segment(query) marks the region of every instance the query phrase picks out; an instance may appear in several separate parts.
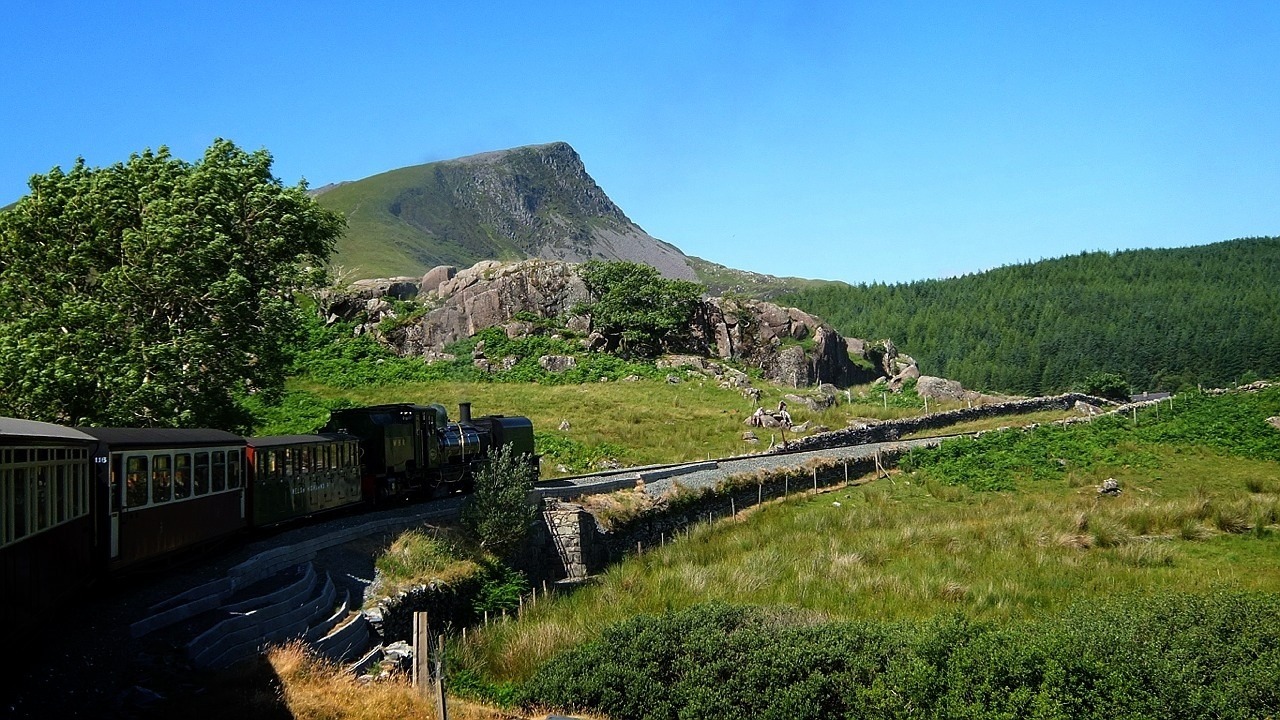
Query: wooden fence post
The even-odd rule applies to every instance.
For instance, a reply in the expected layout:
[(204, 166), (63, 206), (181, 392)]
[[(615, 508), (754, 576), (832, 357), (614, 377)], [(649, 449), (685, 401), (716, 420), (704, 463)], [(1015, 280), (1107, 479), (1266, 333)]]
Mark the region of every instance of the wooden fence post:
[(428, 617), (428, 612), (415, 612), (413, 616), (413, 648), (412, 685), (422, 697), (426, 698), (430, 690), (430, 637)]
[(448, 714), (444, 684), (445, 669), (444, 664), (445, 637), (442, 633), (437, 638), (435, 649), (434, 678), (434, 686), (436, 701), (437, 716), (438, 720), (448, 720)]

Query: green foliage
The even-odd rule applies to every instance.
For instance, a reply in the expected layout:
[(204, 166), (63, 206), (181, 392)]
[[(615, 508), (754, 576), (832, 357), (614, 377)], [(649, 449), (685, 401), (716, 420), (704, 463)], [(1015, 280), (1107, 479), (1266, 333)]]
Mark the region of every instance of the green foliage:
[(1029, 432), (994, 432), (976, 438), (949, 441), (934, 449), (915, 450), (900, 463), (904, 470), (922, 472), (929, 480), (983, 490), (1013, 490), (1016, 476), (1038, 481), (1062, 476), (1067, 472), (1104, 465), (1149, 466), (1155, 459), (1151, 451), (1120, 449), (1135, 443), (1160, 443), (1183, 447), (1205, 446), (1231, 455), (1260, 460), (1280, 460), (1280, 435), (1265, 422), (1267, 417), (1280, 413), (1280, 389), (1274, 388), (1256, 393), (1231, 393), (1219, 396), (1179, 395), (1174, 404), (1141, 412), (1136, 427), (1129, 416), (1107, 416), (1087, 424), (1068, 427), (1044, 425)]
[(1080, 391), (1086, 394), (1118, 401), (1126, 401), (1130, 394), (1130, 389), (1124, 377), (1116, 373), (1104, 372), (1098, 372), (1086, 377), (1079, 387)]
[[(614, 381), (633, 375), (641, 377), (662, 377), (661, 373), (651, 364), (628, 361), (606, 353), (583, 353), (577, 343), (544, 335), (510, 339), (501, 328), (488, 328), (445, 349), (457, 358), (428, 363), (417, 357), (400, 357), (369, 335), (353, 336), (351, 326), (341, 322), (326, 327), (319, 317), (310, 317), (302, 321), (307, 339), (302, 350), (292, 361), (291, 374), (343, 390), (371, 387), (391, 387), (409, 383), (458, 382), (540, 383), (546, 385), (568, 385), (599, 382), (603, 378)], [(562, 372), (549, 372), (537, 362), (543, 355), (563, 355), (575, 357), (577, 365)], [(481, 341), (495, 368), (488, 372), (476, 367), (472, 360), (472, 352)], [(504, 370), (501, 363), (506, 358), (514, 358), (514, 364)]]
[(324, 399), (310, 392), (295, 390), (287, 390), (278, 398), (276, 403), (269, 403), (262, 393), (255, 394), (242, 399), (241, 405), (253, 417), (253, 434), (264, 436), (315, 433), (326, 424), (330, 416), (331, 411), (355, 406), (350, 400), (345, 398)]
[(997, 627), (953, 616), (920, 622), (876, 622), (801, 624), (756, 609), (712, 604), (656, 616), (641, 616), (607, 627), (600, 639), (555, 657), (517, 691), (520, 704), (646, 720), (766, 718), (964, 718), (1263, 717), (1280, 711), (1280, 602), (1275, 596), (1218, 593), (1210, 596), (1125, 597), (1081, 605), (1042, 620)]
[(652, 266), (631, 262), (610, 262), (590, 261), (580, 266), (578, 272), (595, 301), (575, 308), (575, 312), (590, 314), (594, 327), (617, 344), (622, 355), (637, 356), (653, 355), (661, 351), (667, 338), (685, 326), (702, 291), (702, 286), (689, 281), (664, 279)]
[(620, 461), (628, 457), (627, 449), (618, 444), (606, 442), (587, 444), (555, 431), (535, 431), (535, 447), (544, 464), (552, 467), (564, 466), (571, 472), (584, 472), (600, 468), (602, 461)]
[(529, 593), (530, 585), (524, 574), (494, 560), (482, 561), (483, 575), (482, 583), (473, 603), (473, 607), (478, 617), (486, 612), (493, 614), (516, 611), (519, 606), (521, 597)]
[(496, 555), (503, 556), (518, 548), (528, 534), (531, 525), (537, 517), (537, 512), (529, 497), (536, 479), (536, 472), (526, 456), (515, 454), (509, 444), (495, 450), (491, 447), (488, 460), (474, 475), (474, 491), (467, 499), (462, 512), (463, 525), (479, 543), (481, 548)]
[(825, 318), (846, 335), (858, 337), (890, 337), (932, 374), (960, 380), (967, 387), (1029, 394), (1046, 394), (1075, 387), (1093, 374), (1121, 368), (1126, 385), (1141, 390), (1176, 390), (1185, 385), (1226, 386), (1249, 372), (1266, 376), (1280, 376), (1280, 315), (1271, 310), (1280, 305), (1280, 238), (1254, 238), (1189, 248), (1085, 253), (1069, 257), (1004, 267), (964, 277), (890, 285), (827, 285), (803, 289), (778, 299)]
[(126, 163), (91, 169), (80, 159), (68, 173), (58, 169), (30, 179), (30, 193), (0, 214), (0, 413), (72, 424), (151, 426), (210, 426), (243, 430), (249, 419), (235, 398), (251, 393), (278, 394), (283, 387), (285, 363), (300, 318), (293, 294), (322, 280), (321, 266), (342, 229), (342, 219), (316, 205), (303, 186), (285, 187), (271, 173), (272, 158), (265, 150), (247, 153), (228, 141), (216, 140), (196, 164), (177, 160), (164, 148), (132, 156)]

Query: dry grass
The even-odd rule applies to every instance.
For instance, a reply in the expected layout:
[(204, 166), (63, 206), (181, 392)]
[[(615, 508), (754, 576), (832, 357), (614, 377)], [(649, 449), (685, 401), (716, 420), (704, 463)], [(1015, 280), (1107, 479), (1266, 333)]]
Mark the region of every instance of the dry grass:
[(641, 488), (630, 488), (606, 494), (592, 495), (581, 498), (578, 502), (595, 516), (605, 528), (611, 528), (620, 523), (635, 517), (654, 507), (655, 501)]
[(477, 574), (481, 567), (469, 557), (475, 557), (475, 552), (467, 552), (460, 549), (465, 540), (453, 530), (433, 528), (430, 532), (419, 530), (408, 531), (399, 535), (378, 558), (376, 562), (379, 573), (379, 592), (383, 595), (392, 595), (410, 586), (437, 580), (446, 585)]
[[(412, 686), (409, 678), (401, 673), (370, 682), (361, 681), (334, 664), (315, 658), (299, 642), (269, 649), (268, 660), (283, 686), (284, 703), (295, 720), (436, 720), (434, 696), (420, 696)], [(464, 700), (448, 697), (449, 716), (455, 720), (507, 720), (522, 717)]]

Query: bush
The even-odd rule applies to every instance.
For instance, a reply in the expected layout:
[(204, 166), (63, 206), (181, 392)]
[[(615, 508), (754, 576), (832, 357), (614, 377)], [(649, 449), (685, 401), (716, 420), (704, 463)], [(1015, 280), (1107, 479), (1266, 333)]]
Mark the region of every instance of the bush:
[(527, 455), (515, 453), (509, 444), (495, 450), (491, 448), (487, 462), (474, 474), (474, 491), (468, 498), (462, 512), (462, 523), (485, 550), (504, 557), (520, 546), (537, 516), (537, 512), (529, 497), (536, 479), (536, 470)]
[(1099, 372), (1091, 375), (1085, 379), (1080, 387), (1081, 391), (1086, 394), (1119, 401), (1126, 401), (1130, 395), (1128, 382), (1119, 374), (1107, 372)]
[(516, 692), (521, 704), (650, 720), (756, 718), (962, 718), (1265, 717), (1280, 712), (1280, 599), (1268, 595), (1224, 593), (1207, 596), (1127, 597), (1078, 605), (1055, 617), (1003, 626), (975, 623), (960, 616), (901, 623), (870, 622), (799, 625), (757, 609), (712, 604), (658, 616), (641, 616), (606, 628), (599, 639), (553, 658)]

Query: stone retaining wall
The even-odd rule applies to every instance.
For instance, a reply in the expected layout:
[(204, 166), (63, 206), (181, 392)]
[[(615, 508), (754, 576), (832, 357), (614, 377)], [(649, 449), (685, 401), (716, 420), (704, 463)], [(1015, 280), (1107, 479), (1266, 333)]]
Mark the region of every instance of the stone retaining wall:
[[(577, 579), (598, 573), (629, 555), (674, 539), (694, 525), (730, 516), (743, 509), (793, 493), (843, 484), (876, 469), (875, 457), (813, 466), (800, 466), (772, 471), (761, 475), (759, 483), (750, 481), (671, 501), (666, 507), (649, 511), (609, 528), (604, 528), (592, 514), (579, 505), (561, 502), (548, 503), (544, 513), (550, 532), (556, 539), (556, 550), (569, 578)], [(882, 466), (888, 467), (896, 462), (899, 453), (883, 453), (880, 457)]]

